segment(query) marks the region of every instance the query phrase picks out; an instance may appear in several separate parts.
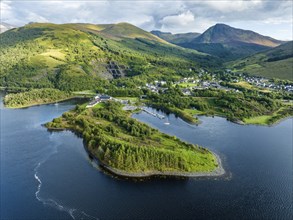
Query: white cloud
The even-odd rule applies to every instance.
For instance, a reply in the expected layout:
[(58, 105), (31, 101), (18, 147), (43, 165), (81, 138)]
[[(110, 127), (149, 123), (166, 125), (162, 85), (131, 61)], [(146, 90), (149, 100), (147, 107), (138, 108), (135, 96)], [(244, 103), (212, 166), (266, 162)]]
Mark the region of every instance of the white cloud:
[(276, 24), (274, 25), (283, 24), (287, 24), (285, 23), (291, 24), (293, 23), (293, 19), (291, 16), (291, 19), (279, 18), (268, 18), (262, 21), (263, 23), (268, 24)]
[(194, 16), (190, 11), (186, 11), (186, 12), (176, 15), (172, 15), (164, 17), (161, 21), (162, 24), (166, 26), (172, 26), (176, 25), (185, 26), (189, 24), (194, 21)]
[(27, 12), (27, 14), (26, 18), (31, 21), (36, 22), (45, 23), (43, 22), (48, 22), (50, 21), (45, 18), (33, 12)]
[[(292, 9), (293, 5), (292, 1), (247, 0), (225, 0), (177, 1), (160, 0), (154, 1), (145, 0), (135, 1), (114, 1), (104, 0), (74, 1), (48, 1), (44, 0), (40, 1), (4, 1), (1, 1), (1, 13), (2, 21), (16, 25), (23, 25), (31, 21), (61, 23), (81, 22), (90, 23), (107, 23), (128, 22), (143, 28), (149, 31), (154, 29), (166, 31), (170, 31), (175, 33), (182, 32), (202, 32), (212, 25), (219, 23), (236, 24), (236, 27), (250, 29), (255, 31), (276, 32), (279, 30), (290, 29), (292, 22)], [(289, 37), (284, 30), (283, 38), (287, 39)], [(259, 22), (263, 24), (262, 28), (258, 30)], [(264, 28), (266, 24), (266, 31)]]
[(10, 2), (5, 2), (1, 1), (0, 4), (0, 11), (1, 21), (5, 21), (5, 19), (12, 18), (13, 18), (13, 10), (11, 6), (10, 7)]
[(162, 24), (161, 30), (162, 28), (163, 32), (164, 30), (171, 31), (178, 29), (186, 29), (186, 27), (189, 27), (193, 25), (195, 20), (194, 16), (190, 11), (186, 11), (177, 15), (172, 15), (164, 17), (163, 19), (158, 22)]
[(234, 0), (236, 1), (223, 0), (219, 1), (215, 0), (203, 0), (205, 1), (201, 1), (201, 4), (209, 6), (212, 9), (219, 10), (217, 11), (224, 12), (235, 12), (244, 11), (248, 9), (254, 8), (261, 6), (263, 2), (262, 0), (249, 0), (251, 1), (243, 0)]

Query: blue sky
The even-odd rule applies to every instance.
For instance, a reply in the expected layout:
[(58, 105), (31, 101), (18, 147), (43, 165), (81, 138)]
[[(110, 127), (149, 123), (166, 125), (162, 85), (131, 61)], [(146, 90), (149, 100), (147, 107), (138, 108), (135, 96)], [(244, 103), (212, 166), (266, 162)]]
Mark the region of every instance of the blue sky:
[(111, 0), (105, 1), (100, 0), (76, 1), (48, 1), (43, 0), (23, 1), (6, 1), (1, 0), (1, 21), (20, 26), (32, 21), (37, 22), (68, 23), (80, 22), (87, 23), (109, 23), (128, 22), (140, 27), (148, 31), (153, 30), (157, 30), (166, 31), (174, 33), (191, 32), (203, 32), (209, 27), (217, 23), (224, 23), (239, 28), (251, 30), (282, 40), (293, 40), (292, 28), (293, 6), (292, 1), (282, 0), (226, 0), (168, 1), (164, 0), (156, 1), (129, 1), (125, 0), (115, 1)]

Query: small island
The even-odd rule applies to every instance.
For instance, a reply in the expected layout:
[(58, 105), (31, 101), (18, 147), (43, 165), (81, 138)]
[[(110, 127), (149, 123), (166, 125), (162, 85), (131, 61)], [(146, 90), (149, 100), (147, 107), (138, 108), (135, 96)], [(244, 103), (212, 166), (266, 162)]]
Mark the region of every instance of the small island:
[(77, 105), (75, 109), (65, 113), (60, 117), (55, 119), (45, 125), (49, 130), (59, 130), (68, 129), (82, 135), (87, 149), (91, 156), (97, 159), (102, 166), (109, 171), (119, 176), (132, 177), (143, 177), (157, 175), (180, 176), (192, 177), (203, 176), (219, 176), (225, 174), (218, 156), (207, 149), (200, 146), (187, 143), (180, 140), (176, 137), (165, 134), (151, 127), (132, 118), (131, 117), (132, 111), (123, 111), (121, 103), (113, 101), (99, 102), (93, 107), (87, 108), (86, 105)]

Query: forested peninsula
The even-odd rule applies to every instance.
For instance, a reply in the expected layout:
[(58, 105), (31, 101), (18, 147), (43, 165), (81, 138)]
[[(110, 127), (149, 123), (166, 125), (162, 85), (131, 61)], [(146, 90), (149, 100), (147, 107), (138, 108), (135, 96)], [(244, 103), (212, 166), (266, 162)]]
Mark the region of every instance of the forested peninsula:
[(104, 102), (99, 104), (92, 108), (86, 108), (85, 105), (78, 106), (73, 110), (65, 113), (60, 117), (55, 119), (45, 125), (49, 130), (57, 130), (68, 129), (81, 134), (85, 142), (85, 146), (92, 156), (98, 159), (102, 166), (114, 173), (121, 176), (134, 177), (139, 177), (157, 175), (192, 176), (218, 176), (224, 173), (219, 157), (205, 148), (200, 146), (187, 143), (180, 140), (177, 137), (164, 134), (153, 128), (130, 117), (132, 113), (122, 110), (122, 105), (117, 102)]

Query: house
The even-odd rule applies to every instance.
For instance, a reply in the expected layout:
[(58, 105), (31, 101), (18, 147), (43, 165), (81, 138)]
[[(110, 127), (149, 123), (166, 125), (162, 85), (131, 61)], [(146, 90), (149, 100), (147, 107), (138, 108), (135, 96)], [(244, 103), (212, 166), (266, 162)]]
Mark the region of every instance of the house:
[(183, 94), (188, 96), (191, 95), (191, 91), (188, 89), (182, 89), (182, 92)]
[(106, 101), (112, 100), (113, 98), (107, 95), (96, 95), (92, 101), (86, 106), (87, 108), (92, 107), (101, 102)]
[(107, 95), (102, 95), (100, 96), (99, 97), (99, 98), (101, 102), (105, 101), (109, 101), (112, 100), (112, 97)]

